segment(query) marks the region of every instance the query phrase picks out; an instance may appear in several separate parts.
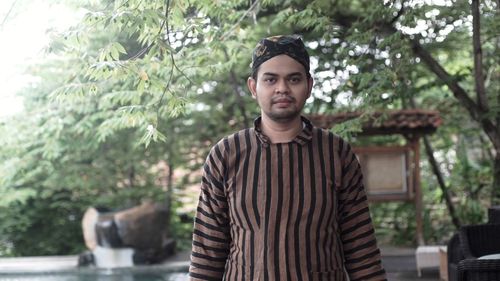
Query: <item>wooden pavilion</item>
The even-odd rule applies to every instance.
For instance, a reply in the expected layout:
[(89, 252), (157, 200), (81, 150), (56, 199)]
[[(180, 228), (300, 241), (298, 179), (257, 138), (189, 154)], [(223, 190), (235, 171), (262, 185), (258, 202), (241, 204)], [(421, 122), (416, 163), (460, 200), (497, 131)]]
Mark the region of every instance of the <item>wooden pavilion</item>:
[(424, 135), (434, 133), (441, 124), (442, 120), (438, 112), (416, 109), (403, 110), (365, 114), (358, 112), (343, 113), (328, 115), (307, 115), (315, 126), (329, 129), (336, 125), (352, 119), (361, 118), (361, 125), (362, 131), (357, 135), (364, 136), (389, 135), (402, 135), (406, 140), (406, 145), (362, 146), (354, 147), (362, 167), (368, 200), (372, 202), (379, 201), (407, 201), (415, 203), (416, 217), (416, 237), (418, 245), (424, 245), (423, 230), (423, 220), (422, 216), (423, 208), (420, 178), (420, 138)]

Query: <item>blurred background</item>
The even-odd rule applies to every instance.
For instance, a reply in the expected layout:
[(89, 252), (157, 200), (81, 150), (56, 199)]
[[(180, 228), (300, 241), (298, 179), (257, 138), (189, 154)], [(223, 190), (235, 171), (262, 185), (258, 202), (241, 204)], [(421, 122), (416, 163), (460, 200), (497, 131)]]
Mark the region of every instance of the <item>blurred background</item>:
[[(416, 108), (438, 111), (444, 122), (435, 133), (421, 140), (421, 184), (423, 192), (424, 237), (427, 244), (445, 244), (458, 225), (485, 222), (487, 206), (500, 204), (500, 37), (499, 2), (454, 0), (371, 1), (349, 0), (282, 1), (258, 0), (169, 0), (165, 1), (109, 0), (76, 1), (68, 0), (9, 0), (0, 2), (0, 257), (80, 254), (86, 250), (82, 232), (82, 216), (90, 206), (118, 211), (152, 201), (168, 208), (167, 235), (175, 240), (178, 250), (189, 250), (193, 215), (196, 207), (201, 166), (211, 145), (224, 136), (251, 125), (260, 112), (246, 88), (252, 49), (260, 38), (277, 34), (300, 34), (310, 50), (315, 84), (312, 97), (307, 102), (305, 113), (372, 112)], [(372, 203), (371, 210), (380, 244), (413, 247), (417, 245), (415, 234), (415, 205), (409, 201)], [(355, 144), (368, 144), (359, 136), (360, 122), (336, 125), (332, 130)], [(374, 144), (400, 144), (405, 141), (395, 136), (379, 136), (368, 141)]]

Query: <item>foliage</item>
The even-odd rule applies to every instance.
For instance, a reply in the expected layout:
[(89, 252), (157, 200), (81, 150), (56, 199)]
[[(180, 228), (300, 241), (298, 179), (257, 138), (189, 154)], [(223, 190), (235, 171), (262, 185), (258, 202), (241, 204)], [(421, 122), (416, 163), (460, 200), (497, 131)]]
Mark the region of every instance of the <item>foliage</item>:
[[(137, 204), (144, 199), (152, 199), (169, 205), (174, 215), (181, 207), (176, 194), (198, 180), (196, 174), (210, 146), (221, 137), (250, 125), (259, 112), (244, 85), (249, 74), (250, 52), (258, 39), (271, 34), (296, 33), (303, 35), (313, 57), (315, 85), (312, 99), (307, 103), (306, 113), (326, 113), (355, 110), (372, 111), (408, 108), (414, 103), (421, 108), (439, 110), (445, 123), (431, 139), (463, 223), (484, 220), (484, 205), (491, 192), (493, 147), (479, 124), (471, 119), (466, 109), (456, 100), (443, 79), (435, 75), (416, 53), (413, 45), (415, 40), (471, 95), (474, 90), (473, 55), (471, 45), (471, 20), (469, 2), (460, 0), (435, 2), (411, 1), (274, 1), (265, 0), (245, 1), (180, 0), (150, 1), (129, 0), (103, 1), (95, 0), (82, 5), (79, 1), (69, 3), (87, 11), (80, 24), (54, 36), (47, 50), (47, 61), (28, 70), (39, 79), (23, 91), (26, 113), (0, 122), (0, 255), (68, 254), (83, 251), (79, 225), (84, 210), (92, 205), (120, 208)], [(498, 116), (499, 81), (498, 76), (498, 9), (496, 1), (484, 1), (481, 5), (483, 60), (491, 115)], [(411, 205), (395, 203), (374, 206), (374, 218), (381, 231), (401, 242), (416, 243), (408, 234), (414, 230)], [(427, 210), (426, 229), (435, 229), (436, 222), (449, 222), (440, 191), (429, 168), (424, 165), (423, 182)], [(191, 225), (174, 216), (170, 219), (173, 236), (188, 239)], [(336, 127), (335, 131), (354, 140), (359, 122)], [(425, 232), (430, 241), (446, 237), (453, 228), (446, 226), (439, 232)]]

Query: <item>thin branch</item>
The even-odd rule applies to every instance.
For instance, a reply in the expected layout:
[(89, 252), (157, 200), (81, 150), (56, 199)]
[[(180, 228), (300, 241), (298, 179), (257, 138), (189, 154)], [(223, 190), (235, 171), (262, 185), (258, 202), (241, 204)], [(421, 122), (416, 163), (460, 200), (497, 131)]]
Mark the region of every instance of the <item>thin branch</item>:
[[(167, 39), (169, 34), (168, 29), (168, 14), (169, 10), (170, 0), (167, 0), (167, 4), (165, 16), (165, 20), (163, 21), (157, 34), (155, 37), (158, 39), (162, 33), (166, 25), (167, 27)], [(144, 48), (140, 50), (133, 56), (128, 59), (133, 60), (134, 60), (140, 57), (148, 51), (154, 46), (155, 42), (155, 40), (149, 44), (149, 45)]]
[(446, 184), (442, 173), (436, 160), (434, 156), (434, 151), (429, 140), (427, 136), (424, 136), (423, 139), (426, 153), (432, 169), (435, 176), (438, 182), (439, 186), (442, 191), (444, 199), (454, 225), (458, 229), (461, 224), (456, 213), (455, 207), (452, 202), (451, 197), (448, 186)]
[(425, 64), (429, 67), (431, 71), (435, 74), (448, 86), (455, 96), (466, 108), (474, 119), (479, 119), (480, 111), (474, 101), (469, 97), (467, 93), (447, 71), (434, 59), (430, 53), (421, 46), (417, 39), (409, 39), (413, 51), (416, 55), (422, 59)]
[(149, 51), (154, 44), (154, 42), (151, 43), (147, 46), (144, 48), (140, 50), (134, 55), (129, 58), (129, 60), (135, 60), (142, 56), (143, 55), (148, 51)]
[[(447, 207), (452, 220), (452, 222), (457, 229), (460, 227), (461, 223), (457, 215), (455, 207), (451, 199), (450, 188), (446, 185), (443, 174), (441, 170), (437, 161), (434, 156), (434, 150), (427, 136), (423, 135), (423, 139), (426, 153), (433, 172), (436, 177), (439, 186), (441, 190)], [(412, 97), (408, 100), (412, 108), (416, 108), (416, 103)]]
[[(491, 80), (493, 75), (496, 70), (497, 65), (494, 65), (490, 67), (487, 71), (486, 77), (485, 80), (485, 86), (486, 88), (490, 86)], [(500, 42), (499, 43), (500, 45)]]
[(0, 25), (0, 30), (3, 29), (4, 26), (13, 9), (15, 5), (18, 1), (19, 0), (17, 0), (13, 2), (10, 7), (1, 24)]
[[(173, 77), (174, 65), (173, 61), (173, 57), (171, 54), (172, 63), (170, 71), (170, 75), (165, 86), (162, 94), (159, 101), (156, 114), (157, 116), (156, 120), (158, 123), (159, 112), (165, 95), (168, 90)], [(167, 2), (165, 14), (165, 19), (160, 28), (160, 32), (162, 31), (165, 26), (166, 26), (167, 34), (167, 40), (170, 46), (169, 35), (169, 31), (168, 16), (170, 5), (170, 0), (167, 0)]]
[[(244, 102), (241, 95), (240, 94), (240, 89), (238, 88), (238, 84), (236, 75), (233, 69), (231, 69), (229, 75), (230, 73), (230, 83), (234, 90), (236, 95), (236, 99), (237, 105), (243, 117), (243, 120), (245, 128), (249, 127), (250, 123), (249, 119), (248, 119), (245, 107)], [(229, 61), (229, 56), (226, 49), (225, 48), (223, 49), (226, 61)]]
[[(167, 5), (165, 14), (165, 18), (166, 18), (164, 22), (166, 29), (167, 34), (166, 38), (169, 45), (170, 46), (172, 45), (170, 39), (169, 35), (170, 33), (170, 29), (168, 21), (168, 16), (170, 4), (170, 0), (167, 0)], [(175, 62), (174, 55), (172, 51), (168, 52), (170, 53), (171, 62), (177, 71), (179, 71), (183, 77), (184, 76), (190, 83), (190, 84), (194, 84), (194, 82), (179, 68)]]
[(475, 87), (476, 88), (477, 102), (480, 108), (484, 111), (488, 111), (487, 97), (486, 94), (484, 77), (483, 73), (482, 52), (480, 36), (480, 21), (479, 0), (472, 0), (472, 5), (471, 5), (473, 20), (473, 43), (474, 65)]
[(479, 195), (483, 189), (487, 187), (487, 185), (485, 184), (479, 184), (479, 186), (478, 187), (474, 189), (473, 187), (469, 188), (471, 189), (470, 194), (471, 198), (475, 199), (479, 198)]
[[(104, 16), (103, 18), (99, 20), (88, 26), (89, 28), (91, 27), (95, 27), (96, 25), (105, 21), (105, 20)], [(127, 5), (129, 1), (127, 1), (123, 3), (115, 9), (113, 9), (113, 12), (118, 10), (126, 6), (126, 3)], [(104, 9), (101, 10), (108, 10), (108, 8), (112, 5), (114, 5), (114, 2), (111, 1), (107, 4), (106, 4)], [(142, 0), (138, 2), (138, 4), (139, 6), (142, 2)], [(87, 12), (88, 15), (91, 12)]]
[(220, 38), (221, 41), (225, 39), (225, 37), (229, 35), (243, 20), (257, 5), (259, 2), (259, 0), (255, 0), (252, 4), (238, 20), (227, 32), (223, 34)]
[[(169, 88), (171, 82), (173, 78), (173, 74), (174, 70), (175, 69), (180, 72), (182, 76), (186, 78), (190, 83), (190, 84), (194, 84), (194, 82), (179, 68), (175, 62), (175, 60), (174, 55), (172, 51), (170, 51), (171, 66), (170, 75), (168, 80), (165, 86), (162, 94), (159, 101), (157, 109), (157, 119), (158, 121), (159, 112), (165, 95)], [(169, 38), (170, 31), (169, 22), (170, 0), (166, 0), (165, 20), (160, 29), (160, 33), (165, 27), (166, 31), (166, 37), (167, 43), (171, 46), (170, 36)]]
[(401, 2), (401, 7), (396, 16), (391, 20), (389, 24), (392, 25), (403, 15), (405, 11), (404, 6), (404, 1)]
[(156, 114), (157, 116), (156, 120), (158, 121), (159, 114), (161, 106), (163, 102), (163, 100), (167, 91), (168, 91), (170, 83), (171, 83), (173, 77), (174, 65), (172, 65), (171, 68), (170, 72), (169, 79), (168, 79), (161, 96), (160, 99), (158, 103), (157, 110)]

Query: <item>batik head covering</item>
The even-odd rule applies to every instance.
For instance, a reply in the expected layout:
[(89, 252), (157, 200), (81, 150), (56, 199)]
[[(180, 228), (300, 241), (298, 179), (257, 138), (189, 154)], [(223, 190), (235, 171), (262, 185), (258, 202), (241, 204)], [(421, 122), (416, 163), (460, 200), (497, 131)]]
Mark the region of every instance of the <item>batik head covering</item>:
[(310, 65), (309, 55), (301, 38), (296, 35), (279, 35), (262, 39), (256, 46), (253, 51), (251, 67), (254, 73), (262, 63), (276, 56), (284, 54), (289, 56), (303, 65), (307, 73), (309, 73)]

